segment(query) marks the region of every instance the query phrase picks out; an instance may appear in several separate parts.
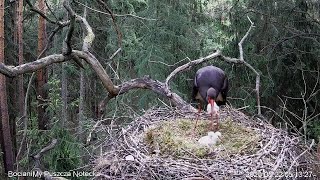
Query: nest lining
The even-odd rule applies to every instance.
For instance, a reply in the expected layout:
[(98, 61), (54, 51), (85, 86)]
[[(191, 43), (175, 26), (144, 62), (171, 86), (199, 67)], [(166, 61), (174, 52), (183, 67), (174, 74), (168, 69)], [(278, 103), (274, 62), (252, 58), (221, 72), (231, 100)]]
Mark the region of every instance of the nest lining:
[[(291, 178), (308, 177), (320, 177), (316, 170), (316, 159), (314, 155), (310, 153), (311, 146), (306, 146), (299, 137), (289, 136), (285, 131), (277, 129), (269, 124), (258, 119), (251, 119), (242, 113), (230, 108), (223, 108), (220, 117), (222, 121), (221, 130), (224, 138), (221, 143), (212, 149), (205, 149), (202, 151), (194, 147), (197, 138), (205, 133), (205, 128), (208, 122), (208, 118), (206, 114), (201, 114), (198, 128), (195, 136), (192, 140), (189, 130), (192, 123), (187, 123), (186, 127), (182, 127), (182, 131), (174, 127), (175, 122), (193, 122), (197, 117), (196, 113), (176, 109), (162, 108), (154, 108), (146, 111), (144, 115), (137, 118), (125, 128), (113, 133), (105, 144), (105, 152), (102, 156), (95, 160), (94, 168), (97, 173), (96, 179), (206, 179), (254, 179), (261, 178), (266, 179), (285, 178), (286, 175)], [(179, 133), (184, 132), (182, 137), (172, 138), (184, 142), (188, 142), (186, 146), (178, 146), (182, 143), (173, 144), (168, 147), (166, 142), (161, 144), (163, 129), (176, 132), (172, 137), (176, 137)], [(241, 142), (239, 146), (234, 145), (239, 141), (233, 137), (238, 128), (242, 128), (240, 135), (245, 135), (249, 137), (247, 141)], [(158, 143), (154, 143), (154, 139), (148, 142), (148, 132), (157, 132), (160, 134), (153, 134), (151, 138), (158, 138)], [(125, 158), (132, 155), (133, 159), (127, 159)], [(156, 149), (155, 146), (161, 146)], [(242, 140), (245, 138), (238, 138)]]

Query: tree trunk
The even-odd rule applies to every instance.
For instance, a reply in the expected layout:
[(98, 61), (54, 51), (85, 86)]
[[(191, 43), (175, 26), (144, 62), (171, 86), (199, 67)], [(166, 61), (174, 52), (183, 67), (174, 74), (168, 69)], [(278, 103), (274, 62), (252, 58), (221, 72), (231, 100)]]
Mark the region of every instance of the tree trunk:
[(84, 121), (84, 109), (85, 101), (84, 103), (85, 93), (85, 82), (84, 73), (84, 69), (81, 68), (80, 71), (80, 90), (79, 109), (79, 113), (78, 118), (79, 116), (78, 123), (78, 129), (79, 139), (80, 141), (84, 140), (82, 134), (83, 127)]
[(64, 125), (66, 121), (67, 123), (68, 117), (68, 98), (67, 100), (68, 95), (68, 91), (67, 86), (68, 82), (67, 78), (66, 65), (67, 67), (66, 63), (62, 63), (62, 67), (61, 84), (61, 89), (62, 103), (62, 117), (61, 121), (62, 128)]
[[(17, 33), (18, 51), (18, 57), (19, 65), (23, 64), (23, 23), (23, 1), (18, 1), (17, 6), (17, 13), (16, 11), (17, 19)], [(17, 115), (21, 116), (23, 115), (24, 105), (24, 96), (23, 75), (20, 75), (18, 78), (18, 108), (19, 114)]]
[[(3, 153), (3, 160), (5, 172), (12, 171), (14, 170), (14, 159), (13, 148), (12, 139), (10, 131), (10, 127), (8, 109), (7, 99), (6, 86), (6, 80), (5, 76), (1, 74), (0, 77), (0, 104), (1, 126), (1, 136), (0, 134), (1, 141), (1, 145)], [(4, 0), (0, 0), (0, 63), (4, 63), (4, 49), (5, 45), (4, 40)]]
[[(38, 129), (43, 130), (47, 129), (46, 125), (48, 124), (48, 119), (45, 112), (46, 106), (43, 106), (43, 99), (47, 99), (47, 94), (45, 91), (44, 86), (47, 81), (47, 77), (46, 68), (43, 68), (39, 70), (38, 69), (37, 74), (36, 88), (38, 100)], [(46, 23), (44, 18), (40, 16), (39, 15), (38, 28), (38, 54), (40, 54), (43, 50), (45, 46), (46, 42)], [(39, 5), (39, 9), (44, 13), (46, 12), (45, 4), (44, 0), (38, 0)]]
[[(14, 38), (15, 42), (18, 46), (18, 62), (20, 66), (24, 63), (23, 50), (23, 1), (17, 1), (15, 5), (16, 9), (15, 16), (16, 23), (15, 24), (15, 30)], [(17, 102), (15, 105), (18, 112), (16, 115), (17, 115), (19, 119), (24, 115), (24, 82), (23, 84), (24, 80), (23, 74), (22, 74), (17, 77)], [(21, 149), (21, 151), (18, 156), (17, 152), (16, 154), (16, 163), (19, 163), (19, 161), (24, 154), (25, 153), (26, 145), (25, 143), (21, 144), (22, 147), (17, 147), (17, 144), (15, 149)], [(12, 124), (13, 127), (19, 131), (24, 129), (24, 121), (21, 122), (23, 123), (19, 126), (17, 128), (15, 124), (15, 120)], [(18, 139), (19, 135), (18, 137), (15, 132), (13, 137), (16, 145), (16, 141), (20, 142), (23, 139)], [(17, 171), (19, 167), (19, 164), (17, 164)]]

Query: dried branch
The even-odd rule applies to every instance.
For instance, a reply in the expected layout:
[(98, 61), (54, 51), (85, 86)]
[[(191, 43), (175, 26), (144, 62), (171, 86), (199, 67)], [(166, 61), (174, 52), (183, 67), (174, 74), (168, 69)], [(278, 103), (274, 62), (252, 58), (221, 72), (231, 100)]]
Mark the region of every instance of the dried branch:
[[(69, 29), (63, 42), (63, 45), (62, 54), (66, 56), (70, 56), (72, 52), (71, 41), (73, 35), (76, 18), (76, 14), (75, 13), (70, 6), (69, 2), (68, 0), (64, 0), (63, 3), (63, 5), (67, 11), (70, 17), (70, 20)], [(76, 64), (82, 68), (84, 68), (84, 67), (81, 61), (77, 56), (73, 56), (73, 58), (72, 58)]]
[(63, 54), (67, 56), (71, 54), (72, 50), (71, 43), (71, 39), (74, 31), (75, 21), (75, 17), (76, 19), (75, 13), (70, 6), (69, 2), (68, 0), (64, 0), (63, 3), (63, 5), (67, 11), (70, 17), (70, 22), (69, 29), (64, 40), (63, 45), (63, 51), (62, 49)]
[(32, 62), (27, 63), (17, 66), (13, 67), (11, 66), (7, 66), (2, 63), (0, 63), (0, 73), (10, 77), (14, 77), (18, 75), (26, 73), (33, 72), (37, 70), (45, 67), (54, 63), (60, 63), (68, 60), (70, 59), (61, 54), (54, 54), (42, 58)]
[(109, 60), (111, 60), (123, 49), (121, 47), (117, 49), (109, 58)]
[(216, 52), (203, 58), (202, 58), (195, 60), (192, 61), (188, 63), (181, 66), (180, 66), (170, 73), (170, 75), (166, 78), (165, 85), (166, 91), (170, 91), (169, 88), (169, 82), (177, 73), (182, 72), (196, 65), (204, 62), (215, 58), (220, 56), (221, 54), (221, 52), (220, 51), (216, 51)]
[(151, 79), (150, 77), (146, 76), (142, 78), (133, 79), (129, 81), (125, 82), (118, 86), (117, 96), (125, 93), (129, 91), (130, 90), (138, 88), (141, 89), (149, 89), (156, 93), (165, 97), (168, 98), (173, 105), (180, 108), (184, 108), (188, 109), (192, 111), (196, 111), (193, 107), (186, 102), (178, 95), (167, 88), (166, 88), (165, 84), (159, 81)]
[(300, 154), (296, 157), (294, 157), (293, 162), (289, 168), (288, 171), (290, 172), (293, 166), (296, 165), (296, 166), (299, 165), (298, 159), (299, 160), (302, 156), (303, 158), (303, 155), (312, 150), (312, 149), (315, 144), (315, 140), (313, 138), (310, 144), (307, 149), (306, 149)]
[(84, 37), (83, 42), (82, 50), (85, 52), (89, 52), (89, 48), (90, 49), (95, 37), (95, 36), (91, 27), (87, 21), (86, 18), (79, 16), (77, 16), (78, 20), (79, 18), (83, 24), (84, 28), (85, 26), (86, 33), (85, 31), (86, 36)]
[[(41, 173), (37, 173), (43, 178), (46, 180), (52, 180), (53, 178), (53, 176), (48, 172), (44, 173), (43, 172), (40, 167), (41, 162), (40, 160), (43, 154), (47, 152), (55, 147), (58, 141), (56, 140), (58, 139), (53, 139), (50, 144), (39, 151), (36, 155), (32, 156), (35, 162), (34, 169), (39, 172)], [(61, 177), (54, 177), (56, 179), (65, 180), (65, 178)]]
[(57, 139), (53, 139), (50, 144), (39, 151), (36, 155), (32, 156), (34, 158), (35, 162), (35, 168), (40, 168), (40, 159), (43, 154), (52, 149), (56, 146), (57, 142), (58, 142)]
[[(113, 16), (118, 17), (131, 17), (143, 20), (150, 20), (155, 21), (158, 19), (154, 19), (142, 17), (136, 15), (130, 14), (123, 14), (121, 15), (117, 14), (113, 14)], [(96, 12), (110, 16), (112, 15), (109, 13), (108, 13), (101, 11), (97, 10), (86, 5), (80, 2), (75, 0), (75, 2), (76, 2), (81, 5), (95, 12)]]
[(181, 60), (178, 60), (180, 61), (173, 63), (175, 64), (168, 64), (161, 61), (156, 61), (148, 60), (148, 62), (153, 63), (163, 64), (164, 65), (168, 67), (173, 67), (182, 62), (183, 61), (188, 60), (189, 61), (191, 60), (187, 57), (188, 58), (185, 58)]
[(26, 3), (30, 6), (30, 10), (38, 14), (42, 17), (47, 21), (50, 23), (59, 25), (60, 26), (65, 26), (70, 22), (66, 21), (67, 22), (61, 21), (55, 21), (46, 16), (45, 13), (44, 13), (40, 10), (34, 7), (32, 3), (31, 4), (30, 0), (26, 0)]
[(232, 58), (221, 55), (221, 58), (225, 61), (231, 63), (239, 64), (243, 64), (248, 67), (251, 71), (253, 71), (256, 76), (256, 84), (255, 89), (257, 105), (258, 115), (261, 115), (261, 111), (260, 96), (260, 73), (250, 64), (244, 60), (243, 44), (246, 39), (250, 33), (253, 28), (255, 27), (253, 22), (251, 21), (249, 17), (247, 17), (251, 24), (248, 30), (244, 36), (242, 38), (238, 44), (239, 48), (239, 59)]

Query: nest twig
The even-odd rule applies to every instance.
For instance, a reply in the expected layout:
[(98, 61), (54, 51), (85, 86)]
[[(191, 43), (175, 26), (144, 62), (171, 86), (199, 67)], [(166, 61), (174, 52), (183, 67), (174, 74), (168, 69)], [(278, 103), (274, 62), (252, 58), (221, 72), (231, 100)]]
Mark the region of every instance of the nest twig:
[[(237, 179), (280, 179), (288, 177), (292, 179), (297, 179), (301, 177), (320, 177), (316, 170), (316, 159), (311, 150), (313, 142), (308, 146), (303, 143), (299, 137), (291, 136), (283, 130), (277, 129), (269, 124), (258, 119), (252, 119), (240, 112), (229, 108), (224, 108), (221, 113), (221, 119), (231, 115), (233, 120), (244, 125), (259, 134), (262, 138), (257, 142), (258, 146), (258, 150), (250, 153), (245, 153), (233, 154), (227, 157), (211, 159), (209, 158), (199, 158), (187, 149), (185, 153), (191, 155), (188, 157), (163, 156), (150, 153), (148, 147), (143, 143), (141, 135), (151, 126), (155, 125), (161, 121), (168, 121), (180, 118), (196, 119), (196, 113), (192, 112), (186, 112), (178, 109), (160, 108), (149, 109), (143, 116), (137, 118), (125, 128), (122, 128), (105, 143), (105, 148), (106, 152), (99, 158), (95, 162), (96, 179), (224, 179), (228, 178)], [(125, 160), (129, 156), (134, 158)], [(204, 114), (200, 117), (205, 117)]]

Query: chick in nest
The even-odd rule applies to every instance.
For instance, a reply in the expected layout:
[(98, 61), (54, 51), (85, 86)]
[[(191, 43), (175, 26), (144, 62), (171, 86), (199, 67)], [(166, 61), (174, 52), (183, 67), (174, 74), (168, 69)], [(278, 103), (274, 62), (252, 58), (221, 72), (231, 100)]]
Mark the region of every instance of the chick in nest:
[(201, 146), (205, 146), (209, 147), (213, 145), (217, 144), (217, 142), (219, 142), (221, 137), (221, 133), (219, 132), (215, 132), (209, 131), (207, 136), (201, 137), (198, 141), (198, 142)]

